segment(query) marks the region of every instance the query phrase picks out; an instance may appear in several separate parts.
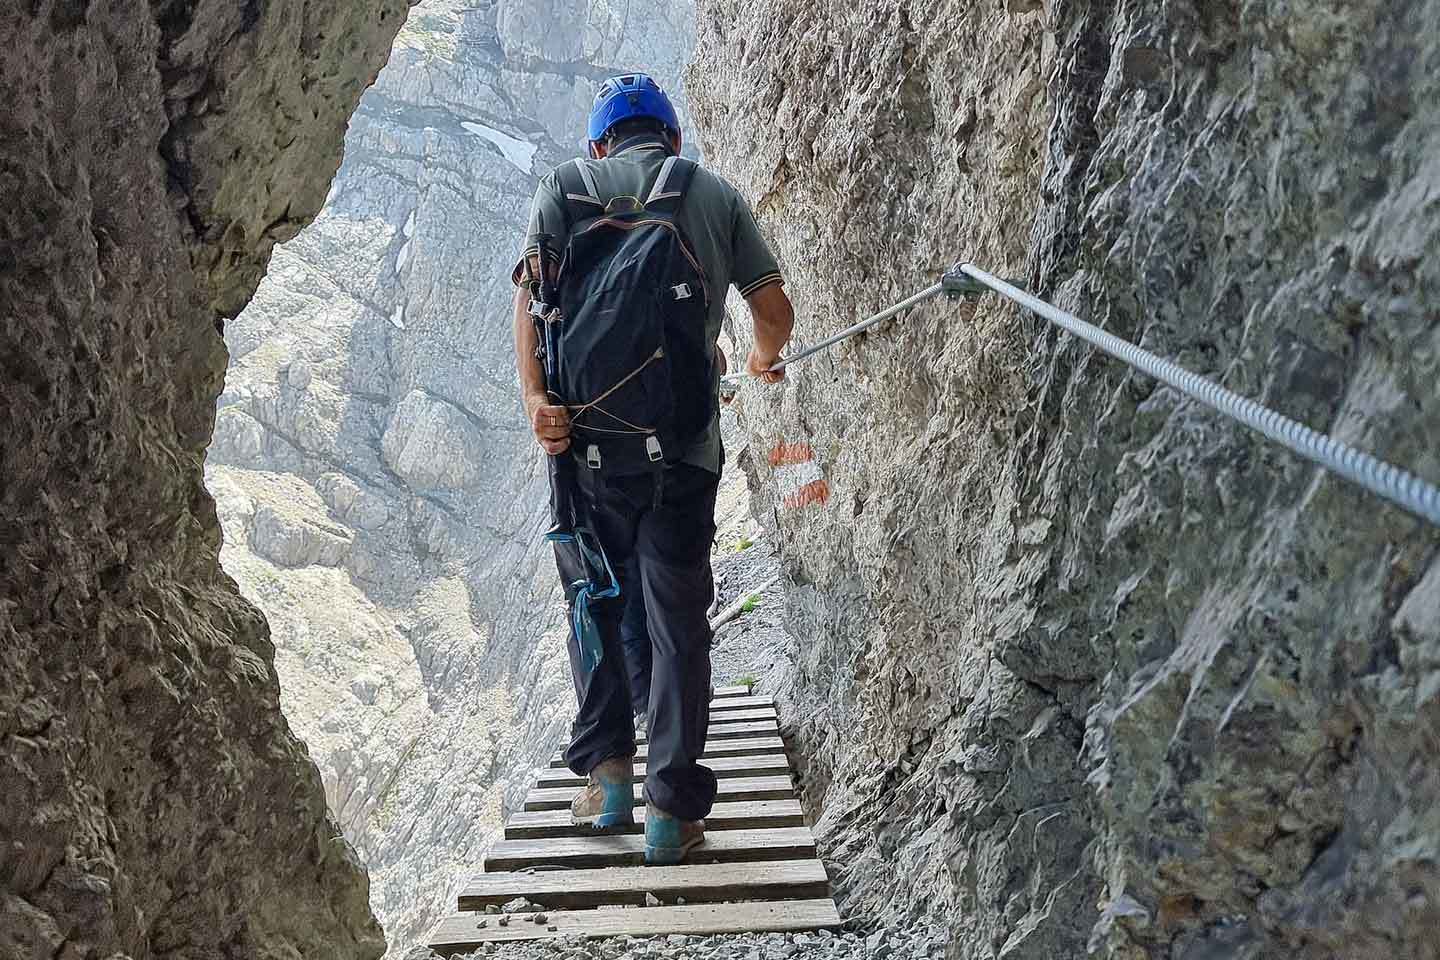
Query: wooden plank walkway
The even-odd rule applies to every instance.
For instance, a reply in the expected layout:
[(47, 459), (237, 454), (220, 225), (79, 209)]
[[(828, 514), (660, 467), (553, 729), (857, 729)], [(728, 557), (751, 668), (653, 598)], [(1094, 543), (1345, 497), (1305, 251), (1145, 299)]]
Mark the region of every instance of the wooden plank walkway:
[[(795, 793), (773, 702), (741, 686), (716, 690), (704, 762), (717, 773), (720, 794), (707, 822), (706, 842), (677, 867), (643, 866), (645, 807), (641, 795), (647, 749), (641, 736), (634, 789), (636, 826), (601, 833), (570, 823), (569, 803), (585, 779), (571, 774), (557, 755), (539, 775), (523, 806), (506, 824), (504, 835), (485, 856), (484, 871), (465, 885), (458, 897), (457, 913), (440, 922), (430, 938), (430, 948), (443, 957), (470, 952), (487, 943), (559, 938), (796, 931), (838, 927), (841, 921), (828, 891), (828, 881)], [(501, 916), (485, 913), (520, 897), (544, 908), (545, 922), (534, 923), (527, 914), (510, 915), (502, 927)]]
[[(702, 759), (708, 762), (710, 759), (733, 756), (753, 756), (775, 754), (783, 755), (785, 751), (783, 740), (776, 737), (756, 737), (707, 741), (706, 749)], [(648, 744), (641, 742), (638, 746), (637, 761), (643, 762), (648, 759)], [(552, 756), (551, 767), (562, 768), (566, 766), (562, 753)]]
[[(640, 834), (602, 835), (534, 840), (498, 841), (484, 860), (487, 870), (513, 871), (540, 867), (574, 869), (619, 865), (640, 865), (643, 861), (644, 837)], [(797, 827), (755, 830), (740, 829), (708, 831), (703, 849), (692, 852), (690, 862), (749, 862), (813, 857), (815, 852), (813, 837), (808, 827)]]
[[(718, 783), (717, 802), (731, 802), (745, 800), (785, 799), (794, 796), (791, 779), (788, 773), (780, 776), (748, 777), (721, 779)], [(577, 791), (574, 787), (546, 788), (536, 787), (529, 792), (523, 806), (524, 811), (567, 810)], [(642, 794), (643, 784), (637, 783), (632, 785), (635, 806), (644, 806)]]
[[(804, 820), (799, 801), (791, 799), (769, 801), (717, 802), (706, 820), (708, 830), (754, 829), (804, 826)], [(516, 812), (505, 825), (504, 839), (509, 840), (572, 836), (581, 837), (594, 835), (590, 827), (572, 824), (568, 809), (556, 811)], [(646, 812), (645, 807), (637, 807), (635, 811), (636, 825), (616, 831), (622, 833), (642, 833)]]
[[(789, 764), (784, 754), (765, 756), (734, 756), (706, 758), (704, 764), (720, 779), (740, 777), (789, 776)], [(578, 787), (588, 782), (588, 778), (573, 773), (567, 769), (553, 769), (541, 773), (536, 783), (537, 788)], [(635, 767), (634, 782), (643, 782), (647, 768), (645, 762), (636, 762)]]
[(718, 697), (712, 701), (711, 714), (715, 716), (739, 710), (757, 709), (766, 707), (773, 708), (773, 699), (767, 696), (750, 696)]
[[(774, 735), (778, 729), (776, 719), (772, 716), (766, 719), (743, 722), (720, 722), (713, 716), (707, 732), (707, 742), (731, 739), (756, 738)], [(641, 744), (648, 743), (648, 735), (643, 731), (637, 731), (637, 739)]]
[(482, 911), (487, 905), (501, 906), (518, 896), (544, 903), (549, 909), (566, 909), (625, 904), (644, 906), (647, 893), (665, 902), (683, 898), (689, 903), (729, 901), (737, 896), (754, 896), (764, 899), (814, 899), (828, 895), (828, 878), (822, 865), (814, 859), (760, 863), (706, 864), (657, 867), (641, 870), (613, 867), (542, 873), (538, 876), (511, 873), (483, 874), (475, 878), (459, 895), (460, 910)]

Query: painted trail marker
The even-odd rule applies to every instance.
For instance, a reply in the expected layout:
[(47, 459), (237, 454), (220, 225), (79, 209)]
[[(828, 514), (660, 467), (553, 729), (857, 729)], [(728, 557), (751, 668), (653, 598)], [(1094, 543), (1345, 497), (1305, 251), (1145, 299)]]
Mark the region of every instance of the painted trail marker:
[(823, 505), (829, 498), (829, 487), (814, 456), (812, 446), (807, 442), (786, 443), (782, 442), (773, 447), (769, 455), (779, 499), (786, 509), (796, 509), (814, 504)]

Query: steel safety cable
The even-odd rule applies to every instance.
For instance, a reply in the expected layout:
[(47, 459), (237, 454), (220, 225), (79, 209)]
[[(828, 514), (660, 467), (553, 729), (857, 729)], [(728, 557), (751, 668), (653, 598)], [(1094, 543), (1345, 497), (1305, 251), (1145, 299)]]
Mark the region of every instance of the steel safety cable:
[(1440, 527), (1440, 488), (1415, 475), (1313, 429), (1101, 329), (1034, 296), (970, 263), (961, 263), (958, 271), (1112, 356), (1267, 437), (1273, 441), (1426, 520)]
[(937, 283), (922, 291), (803, 350), (780, 360), (769, 368), (773, 372), (806, 358), (888, 319), (941, 294), (945, 289), (943, 283)]

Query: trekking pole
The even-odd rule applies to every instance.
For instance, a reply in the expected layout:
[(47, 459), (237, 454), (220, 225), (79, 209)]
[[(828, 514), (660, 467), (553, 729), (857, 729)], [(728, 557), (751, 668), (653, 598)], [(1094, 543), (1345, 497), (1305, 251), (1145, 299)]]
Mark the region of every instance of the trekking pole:
[[(813, 345), (787, 357), (783, 357), (768, 368), (768, 372), (777, 372), (792, 364), (799, 362), (942, 294), (946, 294), (952, 300), (968, 295), (977, 295), (986, 291), (984, 286), (961, 271), (958, 262), (934, 284), (916, 294)], [(738, 391), (748, 374), (737, 374), (721, 378), (721, 392), (731, 394)]]
[[(558, 328), (561, 318), (558, 302), (558, 292), (549, 273), (551, 235), (544, 231), (543, 215), (537, 215), (537, 257), (539, 262), (536, 279), (532, 280), (530, 312), (536, 326), (537, 338), (537, 351), (541, 352), (547, 395), (553, 399), (559, 398), (555, 390), (558, 379)], [(573, 492), (576, 482), (574, 459), (567, 450), (559, 454), (549, 455), (547, 465), (553, 521), (544, 538), (551, 540), (574, 536)]]

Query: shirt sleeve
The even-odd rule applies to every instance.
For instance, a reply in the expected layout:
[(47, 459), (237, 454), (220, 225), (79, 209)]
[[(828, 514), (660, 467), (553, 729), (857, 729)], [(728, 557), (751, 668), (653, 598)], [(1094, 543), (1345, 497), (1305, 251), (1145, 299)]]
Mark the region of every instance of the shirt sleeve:
[(531, 282), (539, 248), (538, 238), (542, 221), (546, 232), (552, 236), (549, 252), (552, 263), (559, 264), (565, 222), (565, 208), (553, 172), (541, 180), (532, 202), (529, 222), (521, 253), (512, 271), (511, 277), (512, 283), (519, 285)]
[(784, 282), (776, 258), (762, 235), (748, 203), (736, 192), (734, 196), (735, 207), (733, 220), (731, 261), (734, 283), (740, 294), (745, 297), (770, 284)]

